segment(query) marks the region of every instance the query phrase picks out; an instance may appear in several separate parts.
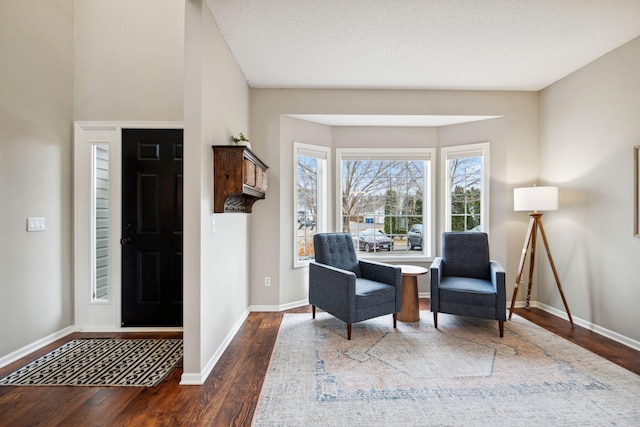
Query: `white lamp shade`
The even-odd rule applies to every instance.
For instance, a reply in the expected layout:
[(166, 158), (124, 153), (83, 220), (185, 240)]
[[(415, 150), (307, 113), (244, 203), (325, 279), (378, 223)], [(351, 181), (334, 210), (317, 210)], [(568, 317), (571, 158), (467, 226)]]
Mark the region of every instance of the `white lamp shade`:
[(535, 187), (514, 188), (514, 211), (542, 211), (557, 210), (558, 206), (558, 187), (540, 186), (542, 187), (534, 186)]

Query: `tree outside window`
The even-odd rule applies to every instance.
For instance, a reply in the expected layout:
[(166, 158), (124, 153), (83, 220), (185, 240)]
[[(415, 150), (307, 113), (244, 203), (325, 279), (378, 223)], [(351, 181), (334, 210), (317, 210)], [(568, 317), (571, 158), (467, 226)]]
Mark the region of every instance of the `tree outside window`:
[(488, 231), (488, 213), (485, 208), (488, 202), (488, 161), (489, 147), (488, 143), (443, 148), (443, 168), (446, 174), (444, 180), (446, 187), (444, 192), (446, 200), (445, 205), (445, 231)]
[(297, 219), (298, 223), (297, 228), (297, 243), (296, 252), (299, 260), (308, 260), (314, 258), (313, 239), (313, 235), (317, 227), (317, 211), (318, 193), (317, 181), (318, 159), (310, 157), (298, 156), (298, 202)]
[(315, 255), (313, 243), (313, 235), (327, 230), (327, 181), (328, 177), (326, 171), (329, 154), (329, 148), (299, 143), (294, 143), (295, 188), (294, 193), (295, 200), (294, 205), (296, 210), (294, 228), (294, 267), (305, 266), (309, 260), (313, 260)]
[(467, 231), (481, 227), (481, 209), (482, 157), (468, 157), (466, 158), (460, 158), (449, 161), (450, 172), (451, 204), (451, 231)]

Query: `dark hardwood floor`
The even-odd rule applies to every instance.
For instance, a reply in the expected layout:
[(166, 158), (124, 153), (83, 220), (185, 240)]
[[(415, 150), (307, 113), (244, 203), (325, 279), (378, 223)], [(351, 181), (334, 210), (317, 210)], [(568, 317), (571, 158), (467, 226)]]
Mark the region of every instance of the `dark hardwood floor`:
[[(251, 313), (203, 386), (179, 386), (182, 368), (176, 369), (156, 388), (41, 387), (0, 386), (0, 426), (249, 426), (251, 421), (271, 355), (283, 313)], [(571, 328), (570, 323), (533, 307), (531, 310), (515, 309), (517, 314), (635, 373), (640, 375), (640, 352), (580, 327)], [(81, 337), (101, 336), (124, 337), (175, 337), (181, 334), (100, 334), (76, 333), (54, 343), (0, 370), (0, 378), (69, 340)], [(421, 299), (420, 310), (428, 310), (430, 301)], [(310, 313), (310, 306), (287, 311)]]

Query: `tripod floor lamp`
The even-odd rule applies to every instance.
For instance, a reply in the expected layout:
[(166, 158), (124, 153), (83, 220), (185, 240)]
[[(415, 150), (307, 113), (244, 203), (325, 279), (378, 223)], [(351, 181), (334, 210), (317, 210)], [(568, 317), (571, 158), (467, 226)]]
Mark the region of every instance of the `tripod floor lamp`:
[(509, 320), (511, 319), (519, 287), (522, 281), (527, 252), (530, 253), (528, 287), (527, 291), (525, 308), (529, 309), (532, 287), (532, 278), (534, 270), (537, 234), (539, 230), (543, 240), (547, 255), (554, 277), (571, 325), (573, 326), (573, 322), (567, 302), (563, 292), (555, 265), (549, 249), (548, 243), (541, 218), (543, 213), (539, 211), (557, 210), (558, 204), (558, 191), (557, 187), (536, 187), (514, 188), (514, 211), (530, 211), (530, 220), (519, 264), (517, 276), (509, 314)]

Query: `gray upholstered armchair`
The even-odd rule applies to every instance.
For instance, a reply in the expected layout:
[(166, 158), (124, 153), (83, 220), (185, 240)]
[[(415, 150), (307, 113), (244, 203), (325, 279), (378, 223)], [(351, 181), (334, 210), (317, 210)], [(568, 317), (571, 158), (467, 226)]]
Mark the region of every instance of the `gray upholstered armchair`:
[(430, 268), (431, 311), (433, 312), (435, 328), (437, 328), (437, 312), (473, 317), (498, 320), (500, 337), (503, 337), (506, 312), (505, 271), (497, 261), (490, 260), (488, 238), (486, 233), (466, 232), (444, 232), (442, 238), (442, 257), (435, 258)]
[(351, 235), (347, 233), (318, 233), (314, 237), (315, 262), (311, 262), (309, 268), (309, 301), (312, 306), (313, 318), (315, 318), (316, 306), (347, 323), (347, 339), (351, 339), (352, 324), (361, 321), (388, 314), (393, 314), (393, 327), (397, 325), (397, 314), (401, 309), (402, 281), (400, 268), (391, 265), (362, 260), (358, 260)]

